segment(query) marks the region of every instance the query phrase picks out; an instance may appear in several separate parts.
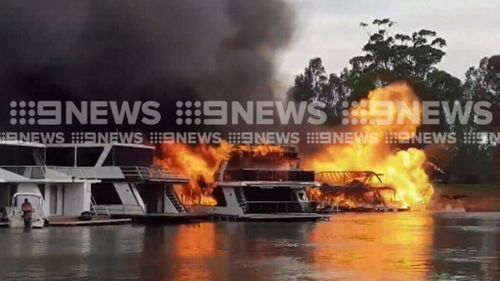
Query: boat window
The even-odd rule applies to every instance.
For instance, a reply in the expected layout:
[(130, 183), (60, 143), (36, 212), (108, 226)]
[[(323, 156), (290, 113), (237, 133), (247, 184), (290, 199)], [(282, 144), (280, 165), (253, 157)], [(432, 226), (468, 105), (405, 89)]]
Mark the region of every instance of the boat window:
[(216, 187), (218, 188), (215, 188), (212, 194), (212, 195), (215, 199), (217, 202), (217, 206), (227, 206), (227, 201), (226, 203), (225, 197), (223, 191), (221, 187)]
[(298, 195), (300, 201), (305, 201), (306, 200), (305, 195), (303, 192), (299, 192)]
[(243, 189), (245, 196), (246, 200), (251, 201), (297, 201), (296, 197), (294, 193), (290, 187), (279, 186), (279, 187), (270, 188), (250, 187)]
[(120, 146), (113, 146), (113, 159), (114, 165), (121, 166), (150, 166), (153, 164), (154, 150), (152, 149), (132, 147)]
[(116, 190), (116, 189), (112, 183), (97, 183), (91, 185), (91, 193), (97, 205), (120, 205), (123, 203), (122, 202)]
[(26, 146), (8, 145), (0, 145), (0, 154), (3, 157), (0, 157), (0, 166), (39, 166), (44, 164), (44, 148)]
[(81, 147), (77, 148), (77, 166), (95, 166), (104, 149), (103, 147)]
[(74, 156), (75, 158), (74, 149), (76, 148), (64, 147), (50, 147), (46, 149), (46, 161), (47, 165), (52, 166), (74, 166)]

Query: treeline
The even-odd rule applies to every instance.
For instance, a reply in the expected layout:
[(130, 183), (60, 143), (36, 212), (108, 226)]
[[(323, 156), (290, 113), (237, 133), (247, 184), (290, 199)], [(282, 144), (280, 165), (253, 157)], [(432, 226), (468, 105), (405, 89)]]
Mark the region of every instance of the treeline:
[(362, 54), (350, 59), (349, 65), (338, 74), (326, 72), (320, 57), (311, 59), (304, 72), (296, 76), (294, 85), (288, 93), (291, 100), (300, 101), (320, 100), (328, 105), (328, 124), (332, 126), (339, 125), (341, 120), (341, 102), (359, 100), (366, 97), (369, 91), (396, 81), (404, 80), (411, 85), (421, 100), (459, 101), (476, 100), (486, 100), (493, 103), (494, 120), (491, 124), (479, 126), (470, 121), (467, 125), (441, 123), (437, 125), (426, 125), (419, 127), (420, 131), (455, 132), (459, 141), (453, 145), (429, 148), (428, 159), (441, 168), (445, 174), (434, 175), (446, 182), (463, 183), (485, 183), (500, 182), (500, 149), (496, 144), (487, 142), (479, 144), (463, 143), (463, 133), (481, 131), (498, 132), (500, 84), (500, 55), (495, 55), (481, 59), (477, 66), (470, 67), (466, 72), (464, 81), (437, 67), (445, 55), (446, 41), (434, 31), (423, 29), (410, 34), (394, 33), (394, 22), (387, 18), (374, 20), (371, 24), (361, 23), (360, 27), (368, 33), (368, 41), (362, 48)]

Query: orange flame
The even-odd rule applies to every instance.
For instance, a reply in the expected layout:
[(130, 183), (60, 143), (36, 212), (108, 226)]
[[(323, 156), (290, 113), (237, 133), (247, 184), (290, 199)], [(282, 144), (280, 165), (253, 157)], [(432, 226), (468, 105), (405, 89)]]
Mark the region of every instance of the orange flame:
[(240, 154), (244, 154), (244, 153), (252, 155), (256, 157), (262, 157), (271, 154), (283, 154), (285, 151), (283, 147), (275, 145), (266, 144), (262, 144), (257, 146), (245, 145), (239, 146), (233, 150), (236, 153)]
[[(420, 119), (415, 119), (409, 112), (398, 107), (394, 107), (387, 112), (394, 120), (403, 122), (395, 122), (385, 125), (381, 125), (374, 121), (376, 117), (378, 101), (397, 101), (412, 109), (413, 103), (420, 103), (413, 91), (406, 83), (394, 83), (385, 87), (374, 90), (369, 93), (368, 98), (360, 101), (360, 106), (349, 111), (351, 117), (365, 118), (364, 125), (352, 127), (351, 130), (365, 132), (374, 133), (378, 141), (370, 142), (358, 142), (347, 145), (330, 145), (324, 150), (304, 160), (305, 167), (317, 171), (373, 170), (378, 173), (382, 173), (384, 182), (396, 189), (401, 199), (406, 205), (413, 206), (420, 203), (427, 203), (434, 190), (424, 169), (426, 157), (422, 150), (412, 148), (395, 152), (392, 147), (384, 142), (385, 133), (398, 133), (399, 140), (403, 134), (407, 138), (413, 137), (420, 123)], [(421, 117), (419, 106), (414, 114)]]
[(157, 165), (163, 166), (167, 169), (179, 172), (188, 177), (190, 182), (183, 189), (180, 197), (184, 204), (217, 205), (216, 200), (210, 195), (215, 181), (214, 175), (220, 170), (221, 164), (228, 161), (232, 156), (239, 155), (246, 155), (257, 158), (267, 156), (271, 154), (282, 155), (285, 151), (283, 147), (265, 144), (254, 146), (246, 145), (236, 146), (224, 141), (217, 147), (206, 145), (190, 146), (190, 145), (171, 143), (163, 144), (161, 148), (161, 156), (155, 159)]
[(170, 143), (162, 145), (161, 150), (161, 157), (155, 159), (157, 165), (160, 165), (168, 169), (180, 172), (189, 178), (190, 183), (183, 188), (181, 198), (184, 204), (192, 204), (215, 205), (217, 202), (209, 195), (210, 191), (209, 189), (214, 182), (214, 174), (217, 170), (220, 163), (228, 158), (231, 151), (231, 145), (223, 141), (220, 146), (216, 148), (208, 145), (191, 146), (183, 144)]

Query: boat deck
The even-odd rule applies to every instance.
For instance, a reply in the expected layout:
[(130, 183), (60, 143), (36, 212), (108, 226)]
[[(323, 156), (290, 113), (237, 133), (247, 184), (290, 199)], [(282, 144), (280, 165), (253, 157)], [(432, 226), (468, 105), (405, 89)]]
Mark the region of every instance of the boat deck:
[(144, 215), (134, 216), (130, 217), (135, 221), (140, 222), (166, 222), (164, 223), (173, 222), (184, 222), (204, 220), (209, 220), (212, 216), (208, 214), (186, 213), (150, 213)]
[(67, 217), (63, 216), (61, 217), (51, 217), (49, 220), (49, 226), (85, 226), (100, 225), (123, 224), (130, 223), (132, 220), (129, 218), (110, 218), (106, 216), (97, 216), (92, 218), (92, 220), (84, 221), (86, 220), (79, 220), (78, 217)]

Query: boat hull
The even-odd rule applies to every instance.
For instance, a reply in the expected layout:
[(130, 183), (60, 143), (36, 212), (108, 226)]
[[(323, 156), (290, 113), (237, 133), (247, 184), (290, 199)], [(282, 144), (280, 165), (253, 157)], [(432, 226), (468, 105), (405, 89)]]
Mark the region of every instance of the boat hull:
[[(9, 227), (14, 228), (25, 228), (25, 226), (24, 221), (22, 217), (10, 217), (9, 220)], [(43, 228), (45, 224), (45, 221), (39, 218), (32, 218), (31, 227), (32, 228)]]

